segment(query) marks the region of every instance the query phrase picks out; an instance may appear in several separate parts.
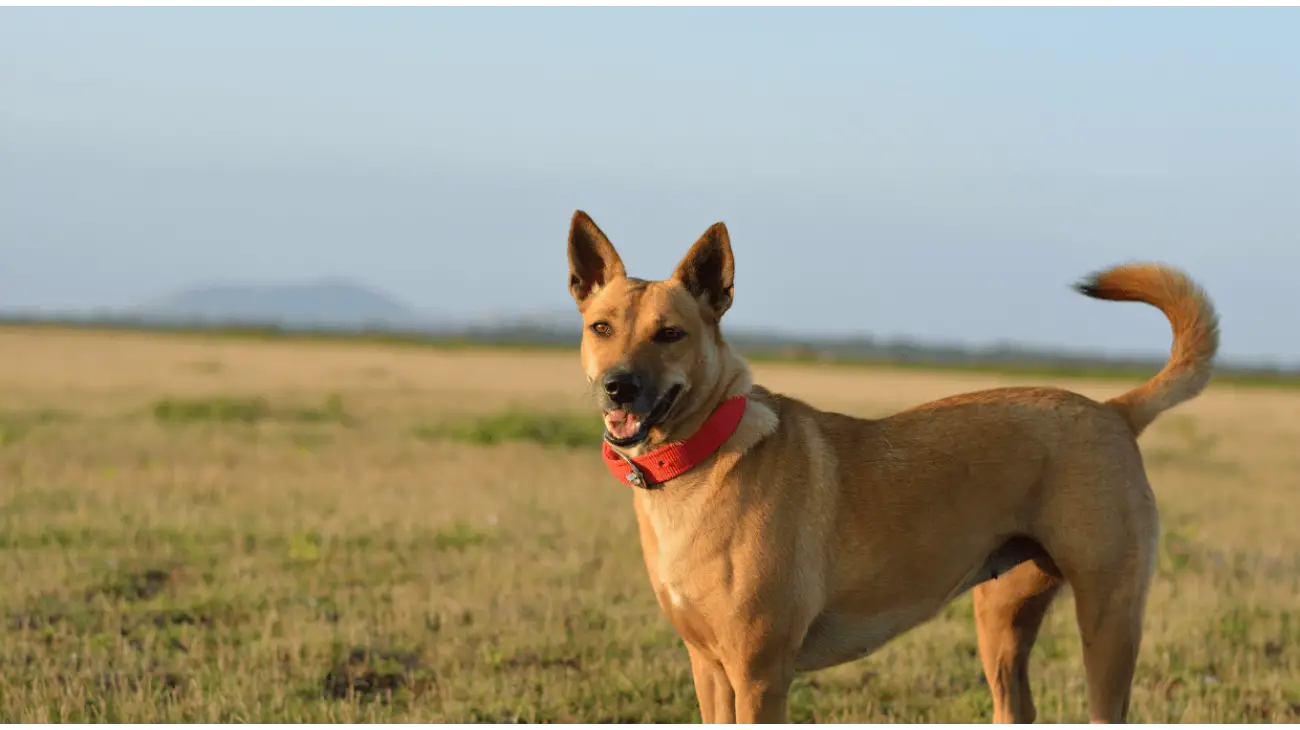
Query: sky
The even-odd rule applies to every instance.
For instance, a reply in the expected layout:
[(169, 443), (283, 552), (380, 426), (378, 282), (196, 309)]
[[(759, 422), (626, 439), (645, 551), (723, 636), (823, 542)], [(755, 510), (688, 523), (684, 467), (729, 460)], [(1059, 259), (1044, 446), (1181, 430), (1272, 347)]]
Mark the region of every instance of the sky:
[(0, 308), (65, 311), (138, 305), (195, 285), (348, 277), (386, 292), (435, 317), (529, 315), (579, 318), (567, 292), (566, 236), (573, 210), (587, 210), (614, 241), (633, 276), (664, 279), (696, 238), (715, 220), (728, 224), (736, 260), (736, 302), (724, 326), (814, 334), (905, 336), (942, 343), (1024, 343), (1122, 355), (1167, 353), (1169, 326), (1154, 308), (1088, 300), (1068, 285), (1093, 270), (1130, 260), (1160, 260), (1183, 268), (1205, 286), (1221, 312), (1224, 359), (1300, 365), (1300, 9), (508, 9), (0, 8)]

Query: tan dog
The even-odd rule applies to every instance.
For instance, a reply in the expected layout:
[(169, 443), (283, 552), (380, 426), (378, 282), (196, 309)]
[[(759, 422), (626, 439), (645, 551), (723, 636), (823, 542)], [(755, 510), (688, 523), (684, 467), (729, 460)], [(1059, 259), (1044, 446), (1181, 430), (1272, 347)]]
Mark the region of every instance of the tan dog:
[(1205, 295), (1182, 273), (1157, 265), (1127, 265), (1098, 274), (1077, 288), (1095, 298), (1146, 302), (1163, 310), (1174, 328), (1173, 354), (1167, 366), (1149, 382), (1104, 404), (1055, 388), (1004, 388), (946, 398), (875, 421), (826, 412), (752, 384), (748, 368), (722, 337), (718, 322), (733, 300), (733, 258), (725, 225), (717, 223), (697, 241), (668, 281), (630, 279), (613, 245), (581, 210), (573, 218), (569, 241), (570, 289), (584, 318), (581, 363), (605, 414), (607, 462), (612, 472), (632, 484), (645, 563), (659, 604), (687, 644), (701, 713), (705, 722), (773, 722), (787, 719), (787, 694), (794, 672), (828, 667), (861, 657), (934, 615), (957, 596), (973, 588), (980, 651), (998, 722), (1034, 720), (1027, 661), (1043, 616), (1063, 582), (1073, 587), (1084, 650), (1091, 720), (1125, 721), (1158, 539), (1158, 514), (1135, 438), (1160, 413), (1195, 396), (1207, 385), (1217, 344), (1217, 319)]

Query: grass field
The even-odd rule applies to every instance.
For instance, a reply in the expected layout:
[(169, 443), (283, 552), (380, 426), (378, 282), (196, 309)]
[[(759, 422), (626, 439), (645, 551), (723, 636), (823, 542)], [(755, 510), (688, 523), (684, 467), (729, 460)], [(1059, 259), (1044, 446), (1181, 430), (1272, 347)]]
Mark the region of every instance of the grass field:
[[(603, 470), (597, 447), (599, 422), (586, 403), (576, 353), (445, 350), (333, 342), (249, 341), (125, 333), (6, 328), (0, 336), (0, 721), (698, 721), (686, 652), (655, 604), (640, 557), (630, 493)], [(1141, 440), (1165, 525), (1130, 718), (1139, 721), (1299, 721), (1300, 709), (1300, 391), (1218, 384), (1198, 400), (1164, 416)], [(792, 695), (792, 719), (803, 721), (987, 721), (991, 705), (979, 666), (969, 595), (934, 620), (862, 661), (799, 678)], [(825, 408), (872, 417), (935, 397), (988, 386), (1048, 382), (1042, 378), (762, 363), (754, 367), (759, 382)], [(1087, 719), (1078, 636), (1068, 593), (1050, 615), (1034, 655), (1033, 680), (1042, 721)], [(1059, 383), (1096, 397), (1120, 392), (1124, 382), (1075, 380)]]

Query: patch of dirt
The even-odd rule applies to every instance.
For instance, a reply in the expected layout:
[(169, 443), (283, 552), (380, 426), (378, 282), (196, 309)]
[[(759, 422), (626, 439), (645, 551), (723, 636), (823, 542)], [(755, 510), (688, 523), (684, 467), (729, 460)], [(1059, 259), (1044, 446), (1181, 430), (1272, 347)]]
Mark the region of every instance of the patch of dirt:
[(180, 626), (208, 628), (221, 624), (235, 624), (247, 617), (237, 607), (220, 604), (204, 604), (196, 607), (149, 610), (106, 610), (97, 599), (102, 597), (113, 602), (120, 599), (130, 603), (147, 601), (175, 584), (178, 571), (159, 568), (123, 572), (84, 592), (80, 600), (53, 595), (42, 596), (29, 603), (23, 610), (10, 614), (7, 627), (14, 631), (38, 631), (65, 624), (80, 634), (116, 631), (125, 637), (147, 629), (163, 629)]
[(1241, 710), (1248, 722), (1291, 723), (1300, 718), (1300, 703), (1277, 702), (1261, 693), (1247, 692), (1241, 701)]
[(519, 669), (532, 667), (544, 669), (557, 668), (562, 668), (580, 671), (582, 667), (581, 659), (577, 657), (544, 658), (533, 652), (527, 652), (512, 657), (502, 662), (499, 666), (504, 669)]
[(117, 672), (103, 672), (96, 677), (93, 683), (96, 687), (105, 691), (119, 691), (127, 693), (134, 693), (143, 687), (148, 687), (156, 691), (173, 694), (179, 694), (184, 689), (184, 679), (179, 675), (173, 672), (155, 670), (141, 673)]
[(351, 650), (345, 660), (330, 668), (322, 679), (322, 691), (327, 698), (346, 699), (353, 697), (365, 701), (384, 699), (402, 691), (408, 691), (418, 696), (435, 683), (431, 671), (416, 652), (357, 647)]
[(29, 603), (22, 612), (10, 614), (9, 619), (9, 628), (14, 631), (32, 630), (37, 631), (76, 619), (74, 613), (79, 609), (75, 605), (69, 606), (60, 596), (46, 595), (37, 598)]
[(110, 599), (132, 601), (143, 601), (151, 599), (162, 592), (177, 579), (177, 570), (155, 567), (136, 571), (125, 571), (106, 581), (100, 586), (87, 592), (85, 600), (90, 601), (98, 594)]
[[(168, 626), (193, 625), (204, 627), (209, 627), (215, 624), (216, 620), (210, 613), (202, 612), (193, 612), (182, 610), (166, 610), (145, 613), (140, 616), (140, 624), (150, 624), (157, 628), (164, 628)], [(123, 631), (128, 630), (124, 625)]]

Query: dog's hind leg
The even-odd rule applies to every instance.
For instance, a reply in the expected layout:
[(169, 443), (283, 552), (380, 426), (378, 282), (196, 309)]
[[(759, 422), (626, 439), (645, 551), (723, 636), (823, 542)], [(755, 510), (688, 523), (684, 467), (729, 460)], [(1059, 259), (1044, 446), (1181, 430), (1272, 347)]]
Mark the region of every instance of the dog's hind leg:
[(1151, 559), (1141, 551), (1134, 551), (1133, 559), (1122, 566), (1112, 566), (1080, 574), (1069, 574), (1069, 580), (1075, 595), (1076, 613), (1082, 640), (1091, 720), (1095, 723), (1126, 722), (1131, 696), (1131, 685), (1137, 661), (1142, 635), (1142, 624), (1151, 573)]
[[(1093, 723), (1126, 721), (1130, 703), (1131, 685), (1137, 663), (1148, 591), (1155, 567), (1158, 546), (1159, 520), (1154, 497), (1142, 477), (1116, 478), (1087, 486), (1095, 495), (1091, 509), (1051, 510), (1052, 517), (1073, 522), (1073, 530), (1058, 529), (1051, 531), (1051, 542), (1045, 545), (1073, 591), (1085, 666), (1090, 718)], [(1108, 484), (1122, 486), (1108, 489)]]
[(1006, 573), (976, 586), (973, 591), (979, 647), (983, 666), (994, 704), (994, 723), (1032, 723), (1036, 716), (1028, 674), (1029, 655), (1045, 615), (1062, 584), (1061, 578), (1045, 571), (1037, 561), (1022, 562)]

